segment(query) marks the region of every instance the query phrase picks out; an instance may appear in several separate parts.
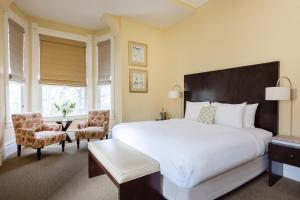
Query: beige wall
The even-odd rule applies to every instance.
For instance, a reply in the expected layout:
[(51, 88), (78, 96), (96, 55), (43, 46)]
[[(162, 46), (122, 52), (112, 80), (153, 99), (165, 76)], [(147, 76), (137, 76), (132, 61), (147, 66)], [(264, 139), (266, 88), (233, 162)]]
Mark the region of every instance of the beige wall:
[[(162, 100), (166, 95), (164, 82), (168, 76), (165, 65), (165, 57), (163, 33), (161, 30), (139, 23), (127, 18), (122, 17), (121, 24), (121, 29), (120, 33), (121, 43), (122, 75), (122, 93), (123, 121), (132, 121), (153, 120), (159, 117), (159, 111), (164, 105)], [(148, 46), (148, 66), (146, 67), (129, 66), (128, 61), (128, 41), (134, 41), (147, 44)], [(129, 93), (129, 68), (134, 69), (148, 69), (148, 93)]]
[[(167, 64), (170, 75), (168, 79), (169, 87), (174, 81), (183, 84), (183, 75), (186, 74), (246, 65), (281, 60), (281, 75), (290, 77), (295, 88), (300, 88), (300, 12), (300, 0), (225, 0), (210, 0), (208, 3), (201, 7), (191, 16), (181, 22), (166, 30)], [(289, 128), (290, 112), (288, 103), (280, 103), (280, 134), (288, 134)], [(294, 134), (299, 136), (300, 124), (299, 122), (300, 104), (299, 98), (294, 101)], [(180, 112), (173, 105), (168, 108), (174, 112)]]
[[(149, 120), (158, 118), (161, 107), (166, 106), (169, 112), (177, 117), (180, 113), (180, 101), (167, 99), (167, 92), (175, 84), (183, 84), (183, 75), (186, 74), (259, 63), (280, 60), (281, 64), (281, 75), (289, 76), (297, 89), (300, 84), (299, 77), (300, 58), (299, 54), (300, 46), (300, 16), (299, 12), (300, 2), (296, 0), (285, 1), (281, 0), (255, 0), (251, 1), (241, 0), (210, 0), (208, 3), (196, 10), (194, 14), (171, 27), (162, 30), (142, 24), (126, 17), (120, 17), (120, 30), (114, 38), (116, 43), (116, 58), (115, 62), (118, 67), (118, 72), (122, 73), (117, 78), (120, 107), (121, 118), (125, 121), (132, 121)], [(141, 94), (135, 93), (129, 93), (129, 74), (128, 55), (128, 41), (135, 41), (148, 44), (149, 52), (149, 63), (147, 68), (149, 73), (149, 92)], [(27, 16), (29, 22), (37, 22), (41, 26), (71, 33), (100, 35), (110, 32), (108, 28), (98, 31), (93, 31)], [(280, 103), (280, 130), (286, 133), (289, 129), (289, 116), (288, 103)], [(298, 98), (294, 103), (294, 131), (300, 130), (300, 126), (297, 119), (300, 107)], [(22, 15), (19, 9), (13, 8), (18, 15)], [(141, 67), (131, 67), (142, 69)]]

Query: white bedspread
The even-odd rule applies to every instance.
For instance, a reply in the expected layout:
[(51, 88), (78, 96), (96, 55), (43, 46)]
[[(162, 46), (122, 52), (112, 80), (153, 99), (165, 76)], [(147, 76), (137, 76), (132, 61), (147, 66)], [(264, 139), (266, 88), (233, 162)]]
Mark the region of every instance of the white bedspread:
[(160, 164), (161, 174), (165, 176), (179, 187), (190, 188), (205, 180), (238, 166), (264, 154), (267, 143), (271, 140), (272, 134), (261, 129), (239, 129), (216, 125), (207, 125), (196, 122), (178, 119), (163, 121), (153, 121), (126, 123), (116, 125), (112, 130), (114, 139), (118, 139), (122, 141), (157, 160)]

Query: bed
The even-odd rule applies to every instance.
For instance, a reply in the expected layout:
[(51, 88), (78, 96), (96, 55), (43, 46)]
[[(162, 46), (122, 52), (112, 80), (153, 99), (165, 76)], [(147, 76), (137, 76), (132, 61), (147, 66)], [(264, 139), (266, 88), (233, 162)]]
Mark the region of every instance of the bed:
[(246, 101), (250, 103), (259, 103), (255, 120), (256, 128), (246, 128), (240, 129), (214, 124), (210, 125), (183, 119), (175, 119), (164, 121), (154, 121), (123, 123), (114, 127), (112, 131), (114, 139), (118, 139), (157, 160), (160, 164), (162, 179), (162, 195), (166, 198), (172, 200), (214, 199), (236, 188), (265, 171), (267, 167), (267, 145), (270, 141), (272, 136), (277, 133), (278, 119), (278, 102), (264, 101), (264, 93), (265, 87), (275, 85), (279, 74), (279, 62), (273, 62), (249, 66), (195, 74), (185, 75), (184, 80), (185, 87), (184, 96), (185, 102), (190, 101), (198, 102), (205, 101), (231, 103), (241, 103)]

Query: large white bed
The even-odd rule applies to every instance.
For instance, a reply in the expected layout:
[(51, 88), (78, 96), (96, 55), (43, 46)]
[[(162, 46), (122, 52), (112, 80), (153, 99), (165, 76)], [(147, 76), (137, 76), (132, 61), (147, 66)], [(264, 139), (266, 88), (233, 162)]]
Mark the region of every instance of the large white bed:
[(146, 154), (150, 156), (159, 162), (162, 176), (162, 193), (167, 199), (174, 200), (214, 199), (224, 194), (246, 182), (261, 173), (266, 169), (266, 148), (272, 137), (272, 133), (262, 129), (254, 128), (232, 128), (227, 126), (202, 124), (198, 122), (181, 119), (174, 119), (163, 121), (154, 121), (123, 123), (115, 126), (112, 131), (114, 139), (118, 139)]

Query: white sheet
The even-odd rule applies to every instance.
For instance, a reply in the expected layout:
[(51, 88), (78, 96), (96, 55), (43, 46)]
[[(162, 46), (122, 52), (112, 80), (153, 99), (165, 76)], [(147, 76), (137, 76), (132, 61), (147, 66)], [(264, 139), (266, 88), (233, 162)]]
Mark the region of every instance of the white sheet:
[(180, 187), (186, 188), (190, 188), (212, 177), (238, 166), (264, 154), (267, 142), (271, 140), (272, 134), (261, 129), (239, 129), (216, 125), (209, 125), (191, 121), (178, 119), (163, 121), (149, 121), (143, 122), (123, 123), (115, 126), (112, 131), (114, 139), (118, 139), (122, 141), (157, 160), (160, 164), (161, 170), (161, 174), (165, 176), (175, 184)]

